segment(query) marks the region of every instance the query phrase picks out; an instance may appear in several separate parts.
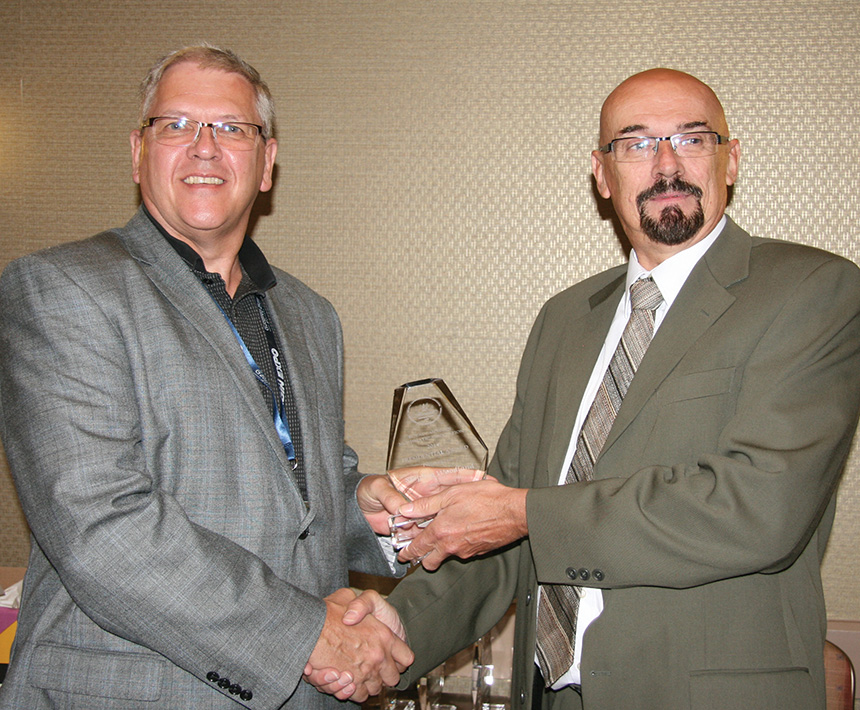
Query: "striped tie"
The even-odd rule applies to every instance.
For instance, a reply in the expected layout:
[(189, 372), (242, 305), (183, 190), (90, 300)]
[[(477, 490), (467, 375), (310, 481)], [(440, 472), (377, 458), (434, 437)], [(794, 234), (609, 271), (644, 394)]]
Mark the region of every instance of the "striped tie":
[[(603, 447), (620, 406), (653, 335), (654, 313), (663, 300), (657, 285), (649, 278), (637, 280), (630, 288), (632, 312), (578, 437), (576, 449), (565, 479), (566, 484), (591, 479), (594, 465)], [(579, 598), (579, 587), (563, 584), (540, 585), (540, 599), (537, 628), (537, 657), (547, 688), (556, 682), (572, 665), (574, 656), (573, 644), (575, 636)]]

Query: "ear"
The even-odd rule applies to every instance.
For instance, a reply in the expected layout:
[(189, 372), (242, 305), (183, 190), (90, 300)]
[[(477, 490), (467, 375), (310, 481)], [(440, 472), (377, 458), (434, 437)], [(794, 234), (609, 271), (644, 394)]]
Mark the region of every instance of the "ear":
[(734, 184), (737, 178), (739, 167), (739, 162), (741, 153), (740, 142), (736, 139), (731, 139), (730, 144), (726, 174), (726, 184), (729, 186)]
[(130, 135), (130, 142), (132, 154), (132, 179), (136, 184), (140, 184), (140, 174), (139, 170), (141, 158), (142, 146), (142, 138), (140, 129), (134, 129)]
[(604, 161), (606, 154), (594, 149), (592, 152), (592, 172), (596, 182), (599, 194), (606, 199), (610, 198), (611, 192), (606, 179)]
[(270, 138), (266, 143), (264, 150), (264, 168), (260, 186), (260, 192), (268, 192), (272, 187), (273, 183), (272, 178), (274, 165), (278, 147), (276, 139)]

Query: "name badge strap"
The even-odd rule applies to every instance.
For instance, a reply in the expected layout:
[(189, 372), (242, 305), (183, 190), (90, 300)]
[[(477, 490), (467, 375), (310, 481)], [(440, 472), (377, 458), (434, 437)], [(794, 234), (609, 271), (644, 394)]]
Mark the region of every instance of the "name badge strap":
[[(294, 470), (298, 464), (287, 421), (278, 397), (266, 379), (262, 371), (251, 354), (238, 331), (227, 314), (218, 302), (212, 297), (227, 322), (237, 340), (250, 367), (255, 377), (269, 392), (272, 398), (273, 418), (276, 431)], [(267, 338), (271, 336), (270, 343), (275, 341), (266, 317), (263, 321), (267, 334)], [(282, 372), (276, 365), (275, 369), (279, 380), (279, 387), (283, 387), (282, 378)]]
[[(264, 306), (262, 297), (256, 294), (256, 302), (269, 346), (269, 351), (273, 364), (278, 386), (279, 401), (282, 408), (285, 406), (286, 398), (286, 389), (287, 385), (286, 381), (281, 356), (275, 338), (273, 329), (267, 312)], [(284, 417), (286, 412), (282, 412)]]

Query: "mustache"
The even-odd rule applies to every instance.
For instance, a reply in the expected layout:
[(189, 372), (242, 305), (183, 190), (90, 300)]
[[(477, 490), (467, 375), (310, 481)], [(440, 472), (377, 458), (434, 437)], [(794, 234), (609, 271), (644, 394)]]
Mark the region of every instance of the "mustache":
[(639, 194), (636, 199), (637, 205), (640, 209), (646, 201), (658, 195), (670, 192), (678, 192), (691, 195), (699, 199), (703, 196), (703, 191), (698, 187), (676, 177), (671, 180), (660, 180)]

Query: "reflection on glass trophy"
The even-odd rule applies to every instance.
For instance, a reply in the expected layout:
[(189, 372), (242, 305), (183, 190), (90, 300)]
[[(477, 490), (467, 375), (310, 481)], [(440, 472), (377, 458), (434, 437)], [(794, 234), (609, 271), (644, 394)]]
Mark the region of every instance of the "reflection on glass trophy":
[(485, 710), (490, 707), (489, 703), (493, 690), (494, 680), (494, 667), (492, 658), (491, 633), (490, 631), (475, 642), (471, 679), (471, 697), (473, 710)]
[[(458, 402), (442, 379), (434, 378), (405, 384), (395, 389), (392, 413), (386, 470), (394, 486), (410, 500), (442, 490), (431, 469), (458, 469), (475, 470), (472, 480), (482, 479), (487, 467), (488, 449)], [(399, 549), (407, 545), (415, 533), (414, 526), (426, 526), (430, 520), (419, 521), (392, 516), (390, 524), (394, 546)], [(413, 470), (417, 467), (427, 467), (427, 470)]]
[(405, 690), (399, 690), (384, 686), (380, 694), (379, 704), (380, 710), (458, 710), (458, 705), (450, 698), (446, 698), (444, 691), (444, 684), (443, 665), (431, 671)]

